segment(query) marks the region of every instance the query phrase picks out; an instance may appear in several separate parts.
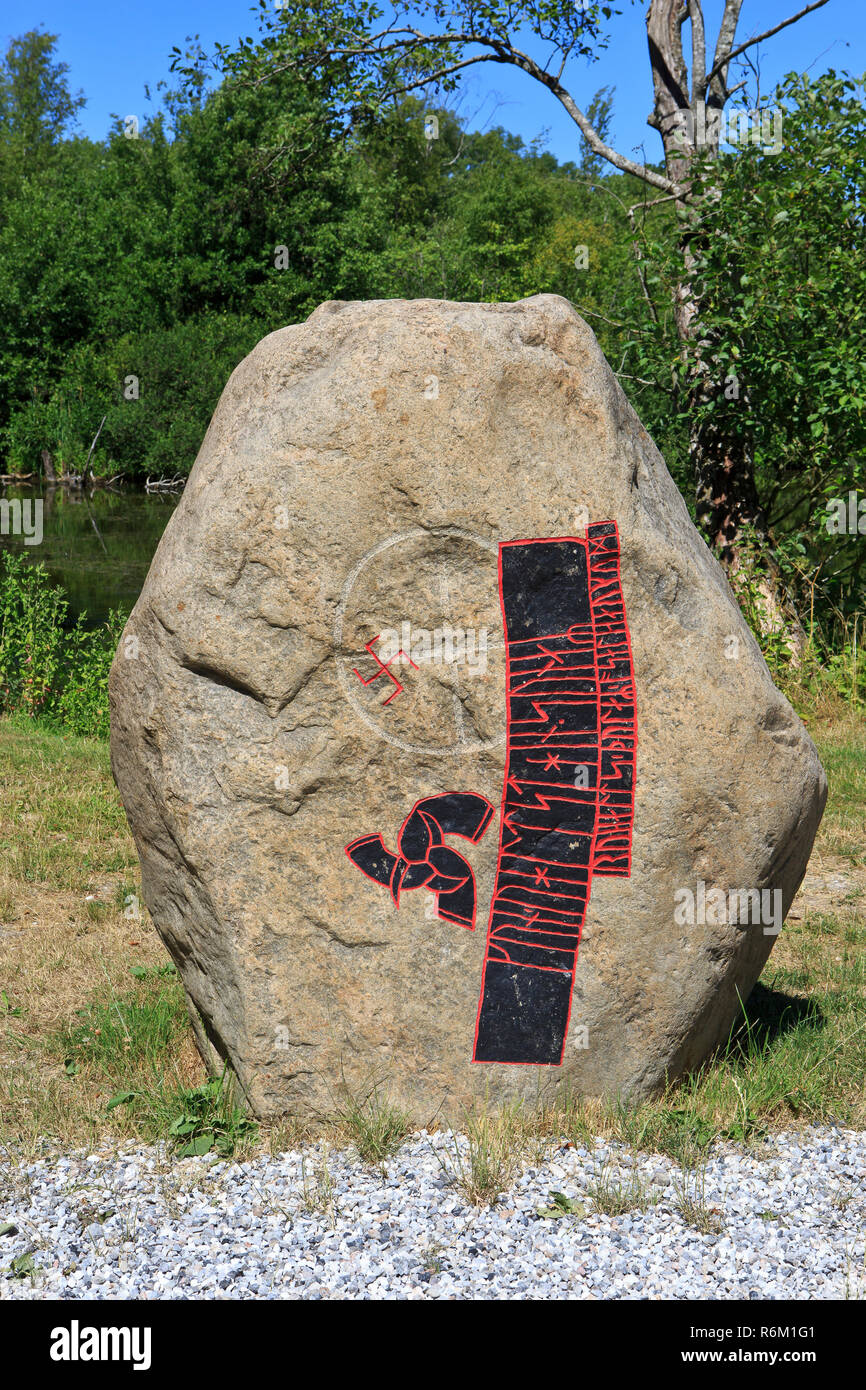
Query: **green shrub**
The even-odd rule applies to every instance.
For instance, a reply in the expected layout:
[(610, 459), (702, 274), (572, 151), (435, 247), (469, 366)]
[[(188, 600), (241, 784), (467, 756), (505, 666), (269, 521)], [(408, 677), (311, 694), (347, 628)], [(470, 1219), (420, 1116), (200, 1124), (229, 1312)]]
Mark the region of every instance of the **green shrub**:
[[(83, 342), (70, 351), (47, 399), (30, 398), (16, 409), (5, 432), (5, 448), (12, 467), (25, 473), (40, 470), (42, 448), (49, 447), (59, 471), (77, 473), (89, 466), (98, 477), (122, 473), (132, 476), (188, 474), (223, 388), (233, 368), (254, 347), (264, 330), (261, 322), (233, 314), (209, 314), (172, 327), (128, 333), (107, 343)], [(125, 395), (125, 383), (135, 377), (134, 399)], [(91, 455), (91, 445), (99, 429), (98, 442)]]
[(109, 733), (108, 678), (112, 660), (126, 620), (125, 614), (119, 610), (113, 610), (104, 624), (96, 630), (85, 629), (79, 620), (66, 638), (63, 680), (52, 709), (65, 730), (78, 735), (107, 738)]
[(7, 713), (19, 711), (33, 717), (44, 712), (55, 696), (64, 653), (64, 624), (68, 606), (61, 590), (54, 587), (42, 566), (31, 566), (20, 557), (7, 553), (0, 555), (0, 711)]
[(20, 713), (32, 718), (43, 715), (73, 734), (107, 738), (109, 726), (107, 686), (109, 669), (126, 617), (120, 610), (113, 611), (102, 626), (92, 631), (85, 626), (82, 614), (71, 628), (68, 624), (68, 604), (62, 590), (53, 584), (43, 565), (30, 563), (10, 552), (0, 552), (0, 714)]

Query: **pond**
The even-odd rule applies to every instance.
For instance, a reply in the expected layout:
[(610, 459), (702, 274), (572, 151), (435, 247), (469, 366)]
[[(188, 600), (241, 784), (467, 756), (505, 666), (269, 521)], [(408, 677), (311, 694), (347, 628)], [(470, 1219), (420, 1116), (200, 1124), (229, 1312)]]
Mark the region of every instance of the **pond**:
[[(58, 487), (43, 490), (9, 486), (0, 488), (0, 498), (42, 503), (42, 542), (27, 545), (22, 535), (0, 533), (0, 548), (11, 548), (31, 562), (44, 564), (52, 579), (64, 588), (73, 618), (86, 612), (88, 626), (100, 624), (113, 608), (131, 609), (140, 592), (152, 558), (167, 523), (180, 498), (180, 492), (148, 494), (142, 491), (97, 489), (82, 491)], [(13, 528), (11, 507), (8, 522), (4, 516), (0, 531)], [(30, 507), (32, 534), (38, 535), (35, 519), (38, 514)]]

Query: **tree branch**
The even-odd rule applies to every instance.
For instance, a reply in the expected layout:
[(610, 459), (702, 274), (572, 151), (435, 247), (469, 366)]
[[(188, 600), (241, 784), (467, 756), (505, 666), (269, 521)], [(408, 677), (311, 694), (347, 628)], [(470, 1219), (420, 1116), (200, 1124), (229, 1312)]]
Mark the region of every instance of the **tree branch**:
[(727, 69), (730, 59), (730, 51), (733, 45), (743, 0), (726, 0), (724, 12), (717, 39), (711, 73), (705, 78), (702, 98), (720, 109), (724, 106), (727, 97)]
[(706, 47), (705, 30), (701, 0), (688, 0), (688, 12), (691, 25), (692, 47), (692, 101), (703, 96), (706, 83)]
[(624, 329), (631, 333), (635, 333), (644, 336), (650, 337), (655, 336), (648, 330), (635, 326), (617, 322), (609, 318), (597, 311), (592, 310), (574, 302), (574, 306), (582, 316), (589, 316), (598, 318), (612, 326), (619, 329)]
[(527, 55), (510, 44), (487, 40), (474, 36), (472, 41), (490, 46), (500, 52), (499, 61), (511, 62), (545, 85), (560, 102), (581, 131), (591, 151), (607, 161), (622, 172), (629, 173), (667, 194), (676, 192), (676, 184), (668, 177), (630, 159), (607, 146), (569, 93), (562, 85), (557, 77), (547, 73)]
[[(743, 0), (726, 0), (724, 12), (719, 32), (713, 60), (713, 68), (724, 66), (730, 59), (730, 51), (733, 44)], [(708, 80), (712, 79), (712, 72)]]
[(604, 143), (570, 96), (563, 88), (558, 89), (554, 93), (579, 127), (592, 151), (623, 172), (629, 173), (667, 194), (674, 194), (678, 186), (668, 177), (633, 161), (613, 150)]
[(444, 67), (431, 74), (426, 75), (402, 86), (393, 88), (389, 94), (395, 97), (405, 95), (420, 87), (427, 86), (459, 70), (480, 62), (495, 61), (506, 61), (494, 59), (487, 53), (458, 61), (449, 66)]
[(408, 52), (413, 48), (450, 48), (455, 45), (477, 45), (488, 51), (483, 54), (449, 63), (435, 73), (428, 73), (386, 94), (390, 96), (404, 95), (472, 64), (488, 61), (510, 64), (522, 70), (546, 87), (565, 109), (578, 127), (591, 151), (622, 172), (631, 174), (667, 194), (675, 194), (677, 185), (669, 177), (631, 159), (606, 145), (557, 75), (550, 73), (527, 54), (516, 48), (508, 37), (496, 38), (473, 32), (448, 32), (441, 34), (425, 34), (409, 26), (399, 29), (391, 28), (371, 37), (368, 42), (349, 46), (335, 46), (324, 51), (320, 57), (380, 59), (397, 48)]
[[(814, 0), (801, 10), (763, 33), (730, 50), (720, 59), (719, 55), (722, 42), (722, 31), (720, 34), (713, 67), (707, 79), (707, 86), (728, 67), (730, 62), (748, 49), (762, 42), (798, 21), (806, 15), (824, 6), (829, 0)], [(738, 14), (743, 0), (728, 0), (729, 5), (737, 11), (729, 41), (733, 41)]]

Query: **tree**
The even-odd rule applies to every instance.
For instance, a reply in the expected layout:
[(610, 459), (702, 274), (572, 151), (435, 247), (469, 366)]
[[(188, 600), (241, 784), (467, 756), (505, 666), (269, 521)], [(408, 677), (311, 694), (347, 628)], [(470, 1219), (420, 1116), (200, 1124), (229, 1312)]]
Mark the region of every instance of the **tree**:
[[(310, 312), (323, 299), (368, 294), (366, 250), (387, 238), (392, 218), (372, 205), (356, 173), (358, 158), (331, 139), (330, 116), (312, 88), (287, 76), (266, 88), (254, 89), (228, 78), (211, 91), (192, 80), (129, 138), (119, 120), (104, 143), (63, 137), (11, 183), (0, 223), (0, 444), (13, 470), (29, 473), (46, 466), (75, 475), (84, 465), (101, 419), (105, 422), (89, 465), (97, 475), (187, 472), (228, 374), (262, 335)], [(127, 378), (134, 382), (135, 396), (125, 394)]]
[[(540, 0), (529, 6), (504, 0), (415, 1), (397, 5), (390, 23), (373, 0), (323, 0), (299, 12), (282, 7), (274, 15), (261, 0), (265, 38), (258, 44), (246, 39), (234, 51), (220, 50), (228, 68), (258, 85), (285, 71), (314, 73), (318, 81), (327, 83), (347, 128), (372, 119), (411, 93), (453, 91), (463, 71), (480, 63), (510, 64), (522, 70), (557, 100), (575, 123), (585, 151), (637, 179), (654, 194), (644, 205), (669, 201), (677, 213), (679, 270), (674, 291), (676, 326), (686, 371), (692, 419), (690, 454), (699, 520), (722, 562), (735, 573), (743, 566), (761, 568), (770, 622), (780, 622), (785, 605), (766, 517), (758, 497), (751, 443), (744, 431), (725, 428), (731, 413), (724, 409), (727, 371), (718, 346), (703, 324), (701, 290), (697, 272), (702, 207), (717, 194), (712, 185), (692, 177), (695, 160), (718, 155), (721, 112), (742, 84), (728, 85), (731, 62), (828, 2), (815, 0), (773, 27), (738, 44), (736, 37), (743, 0), (726, 0), (715, 47), (708, 50), (702, 0), (651, 0), (645, 19), (655, 103), (648, 122), (660, 133), (664, 156), (663, 168), (637, 161), (612, 148), (566, 84), (566, 70), (579, 58), (592, 58), (606, 42), (601, 26), (614, 12), (611, 6), (590, 0)], [(535, 58), (521, 46), (521, 29), (529, 29), (545, 53)], [(683, 30), (688, 24), (691, 41), (691, 75), (683, 53)], [(795, 646), (799, 638), (795, 617), (788, 606), (787, 619)], [(596, 104), (596, 118), (607, 114), (603, 104)]]
[(56, 61), (55, 52), (58, 36), (34, 29), (11, 40), (0, 68), (0, 140), (12, 158), (9, 162), (29, 169), (76, 124), (78, 111), (86, 104), (82, 92), (74, 94), (70, 91), (67, 78), (69, 69), (66, 63)]
[[(614, 88), (605, 87), (598, 90), (587, 106), (587, 118), (592, 127), (597, 131), (602, 141), (607, 144), (612, 119)], [(603, 168), (603, 162), (599, 156), (593, 152), (585, 136), (581, 133), (580, 140), (581, 157), (579, 166), (582, 174), (590, 178), (600, 176)]]
[(866, 220), (866, 112), (863, 83), (829, 71), (817, 79), (789, 74), (773, 98), (784, 115), (784, 148), (768, 159), (754, 143), (715, 161), (694, 162), (695, 181), (703, 180), (701, 222), (696, 226), (693, 247), (701, 286), (703, 331), (726, 356), (730, 380), (741, 383), (740, 397), (715, 404), (726, 413), (724, 432), (745, 439), (753, 459), (756, 493), (782, 558), (793, 544), (807, 559), (809, 601), (816, 580), (824, 599), (840, 617), (850, 616), (863, 601), (864, 548), (853, 535), (835, 536), (826, 524), (828, 504), (866, 486)]

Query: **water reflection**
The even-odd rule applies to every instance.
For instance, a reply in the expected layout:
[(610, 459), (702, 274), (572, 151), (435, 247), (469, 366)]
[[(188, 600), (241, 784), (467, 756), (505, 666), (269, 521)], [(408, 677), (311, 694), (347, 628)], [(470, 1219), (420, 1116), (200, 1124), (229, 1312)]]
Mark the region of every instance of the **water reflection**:
[(13, 549), (30, 562), (43, 562), (51, 577), (65, 589), (72, 618), (86, 611), (88, 624), (99, 624), (113, 607), (131, 608), (139, 594), (157, 544), (180, 497), (180, 492), (149, 494), (128, 489), (72, 489), (60, 486), (37, 488), (10, 485), (0, 487), (0, 498), (42, 500), (43, 539), (39, 545), (25, 544), (22, 535), (0, 534), (0, 547)]

